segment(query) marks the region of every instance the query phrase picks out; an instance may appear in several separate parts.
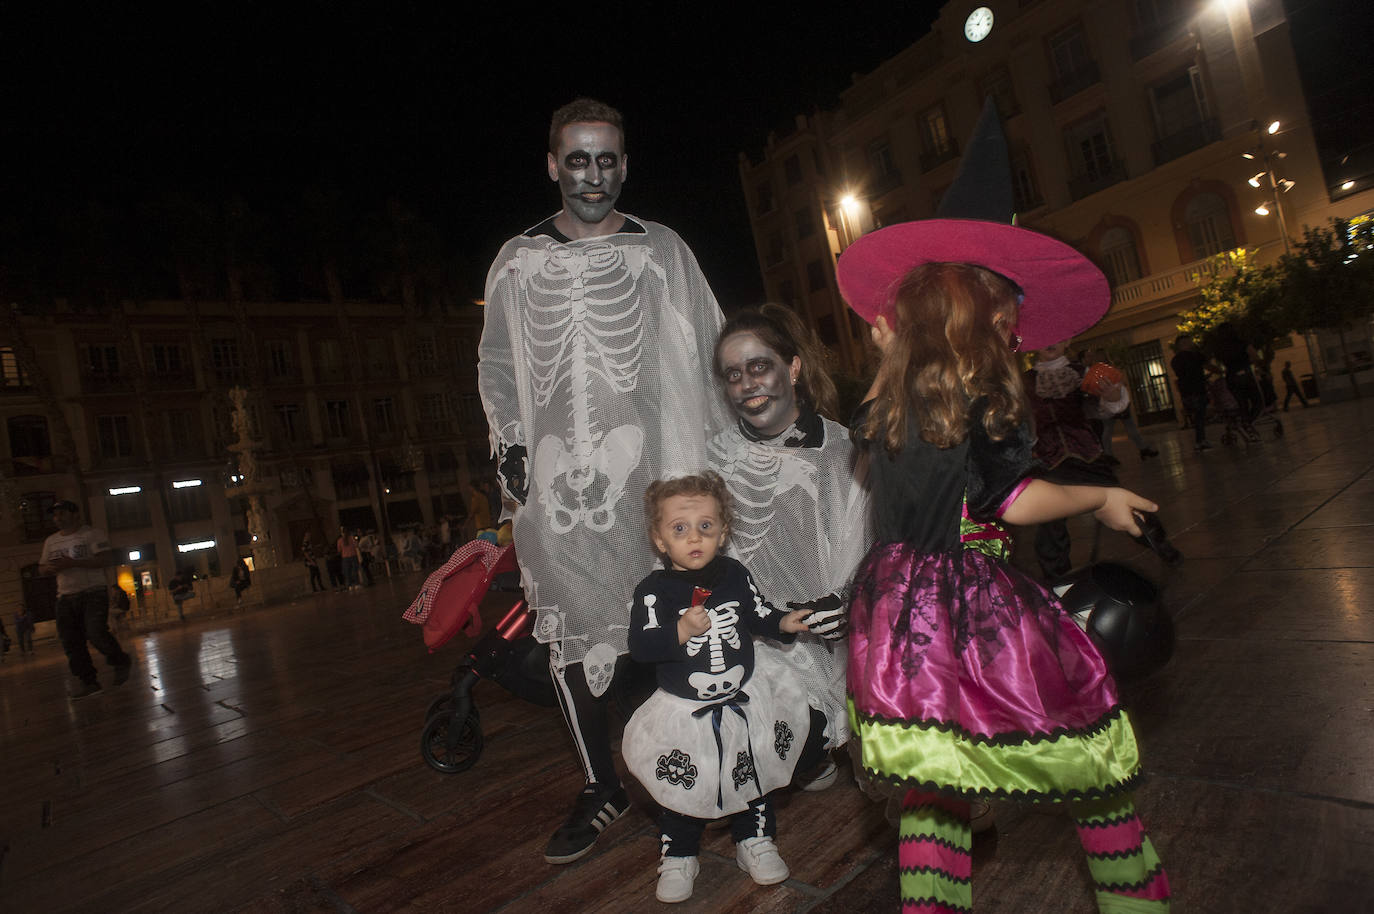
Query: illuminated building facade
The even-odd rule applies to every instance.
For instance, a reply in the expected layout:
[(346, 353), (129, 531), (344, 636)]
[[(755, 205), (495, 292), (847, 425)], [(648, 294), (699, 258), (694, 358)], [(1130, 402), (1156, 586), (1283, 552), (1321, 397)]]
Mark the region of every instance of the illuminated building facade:
[(258, 566), (289, 566), (292, 581), (304, 582), (299, 549), (308, 530), (320, 545), (334, 542), (340, 525), (384, 535), (402, 526), (435, 524), (443, 513), (464, 513), (469, 467), (484, 468), (488, 461), (487, 427), (476, 389), (476, 355), (483, 310), (473, 305), (416, 315), (399, 305), (354, 303), (127, 302), (104, 312), (75, 309), (62, 301), (42, 317), (12, 311), (0, 340), (0, 428), (6, 457), (0, 470), (0, 594), (11, 608), (24, 599), (43, 617), (52, 581), (35, 575), (42, 540), (53, 531), (49, 508), (56, 499), (80, 503), (83, 520), (108, 531), (115, 550), (138, 581), (162, 588), (177, 568), (226, 577), (240, 555), (256, 558)]
[[(1113, 304), (1105, 319), (1072, 347), (1105, 346), (1127, 371), (1140, 420), (1173, 419), (1179, 404), (1168, 365), (1179, 312), (1194, 307), (1212, 255), (1244, 246), (1259, 265), (1275, 260), (1306, 226), (1326, 226), (1331, 217), (1352, 218), (1374, 208), (1369, 176), (1323, 174), (1282, 5), (1278, 0), (963, 0), (945, 4), (929, 32), (869, 73), (856, 76), (835, 110), (798, 116), (792, 133), (771, 136), (761, 156), (740, 155), (740, 171), (767, 296), (805, 314), (849, 371), (861, 375), (868, 369), (867, 329), (845, 306), (835, 286), (834, 260), (858, 235), (884, 225), (932, 216), (958, 168), (961, 141), (970, 134), (985, 98), (994, 98), (1007, 130), (1019, 222), (1068, 242), (1091, 257), (1112, 281)], [(1315, 371), (1326, 390), (1331, 343), (1316, 333), (1277, 352), (1300, 375)]]

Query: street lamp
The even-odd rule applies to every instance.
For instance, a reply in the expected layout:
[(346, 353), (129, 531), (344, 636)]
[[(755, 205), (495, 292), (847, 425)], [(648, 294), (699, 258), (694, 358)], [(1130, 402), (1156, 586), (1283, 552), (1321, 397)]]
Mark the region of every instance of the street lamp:
[(861, 235), (864, 230), (865, 202), (856, 193), (846, 190), (838, 200), (841, 230), (840, 249), (844, 249)]
[(1247, 160), (1258, 162), (1264, 168), (1247, 179), (1247, 183), (1254, 188), (1268, 190), (1272, 198), (1264, 201), (1253, 210), (1257, 215), (1266, 216), (1273, 210), (1277, 218), (1285, 253), (1292, 253), (1281, 197), (1295, 186), (1295, 182), (1275, 175), (1275, 162), (1286, 158), (1286, 153), (1265, 147), (1265, 136), (1277, 135), (1281, 126), (1280, 121), (1274, 120), (1262, 129), (1258, 121), (1251, 122), (1257, 137), (1257, 145), (1241, 154)]

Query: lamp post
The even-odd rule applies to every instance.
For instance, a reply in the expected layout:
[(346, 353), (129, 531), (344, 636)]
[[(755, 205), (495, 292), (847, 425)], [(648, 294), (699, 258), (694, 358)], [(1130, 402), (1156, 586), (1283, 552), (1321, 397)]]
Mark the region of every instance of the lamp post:
[(1282, 204), (1282, 196), (1294, 187), (1296, 182), (1275, 175), (1275, 161), (1286, 158), (1286, 153), (1265, 147), (1265, 136), (1278, 134), (1281, 124), (1275, 120), (1262, 130), (1257, 121), (1252, 124), (1258, 138), (1256, 147), (1242, 153), (1243, 158), (1260, 163), (1264, 169), (1250, 177), (1247, 182), (1251, 187), (1268, 189), (1272, 199), (1263, 202), (1253, 211), (1264, 217), (1269, 214), (1271, 204), (1278, 222), (1285, 254), (1291, 254), (1291, 245)]

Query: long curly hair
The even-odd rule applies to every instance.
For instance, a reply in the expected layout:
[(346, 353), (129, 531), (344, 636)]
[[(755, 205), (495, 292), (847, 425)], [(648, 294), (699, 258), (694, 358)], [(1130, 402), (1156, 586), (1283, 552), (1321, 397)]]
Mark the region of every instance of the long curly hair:
[(926, 263), (912, 270), (899, 284), (895, 297), (896, 323), (894, 339), (878, 370), (879, 389), (863, 433), (895, 453), (905, 444), (910, 421), (918, 424), (920, 438), (943, 449), (955, 446), (966, 438), (970, 404), (981, 396), (989, 402), (982, 419), (991, 439), (1002, 440), (1030, 416), (1016, 355), (1005, 340), (1017, 319), (1019, 288), (1006, 277), (970, 263)]
[(722, 346), (729, 337), (744, 332), (752, 333), (766, 346), (778, 354), (786, 364), (798, 355), (801, 359), (801, 369), (797, 385), (797, 396), (806, 401), (815, 411), (828, 418), (839, 421), (837, 388), (828, 370), (831, 355), (809, 326), (791, 309), (777, 303), (767, 303), (759, 307), (745, 309), (729, 317), (718, 335), (713, 357), (716, 374), (720, 377), (720, 354)]

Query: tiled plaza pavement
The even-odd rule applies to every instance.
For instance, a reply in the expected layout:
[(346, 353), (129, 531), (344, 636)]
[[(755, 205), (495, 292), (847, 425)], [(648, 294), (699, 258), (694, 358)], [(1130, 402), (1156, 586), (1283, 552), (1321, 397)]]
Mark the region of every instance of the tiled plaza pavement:
[[(95, 697), (71, 703), (61, 650), (50, 640), (28, 661), (11, 652), (0, 667), (0, 910), (7, 912), (119, 912), (654, 911), (656, 833), (642, 803), (607, 832), (594, 855), (562, 868), (542, 863), (542, 843), (561, 820), (579, 781), (558, 713), (518, 701), (490, 682), (478, 686), (486, 754), (465, 774), (441, 775), (422, 764), (417, 747), (425, 709), (463, 653), (457, 641), (427, 656), (417, 630), (398, 618), (421, 578), (413, 575), (355, 594), (333, 594), (188, 623), (125, 639), (138, 661), (132, 681)], [(1374, 403), (1366, 401), (1290, 412), (1285, 438), (1195, 456), (1185, 432), (1146, 432), (1163, 454), (1141, 464), (1126, 441), (1117, 442), (1124, 483), (1157, 499), (1186, 563), (1166, 578), (1181, 640), (1166, 672), (1126, 691), (1144, 750), (1148, 775), (1138, 805), (1174, 883), (1175, 911), (1247, 914), (1374, 911)], [(779, 844), (794, 873), (783, 885), (758, 888), (736, 868), (726, 833), (709, 832), (695, 897), (680, 911), (841, 912), (896, 910), (895, 832), (846, 773), (830, 791), (792, 794), (781, 803)], [(1010, 914), (1086, 914), (1093, 910), (1085, 866), (1069, 823), (1058, 810), (1001, 804), (996, 833), (980, 838), (975, 848), (975, 910)], [(1160, 575), (1160, 565), (1124, 537), (1107, 535), (1103, 551)], [(1077, 558), (1085, 560), (1090, 526), (1076, 521)]]

